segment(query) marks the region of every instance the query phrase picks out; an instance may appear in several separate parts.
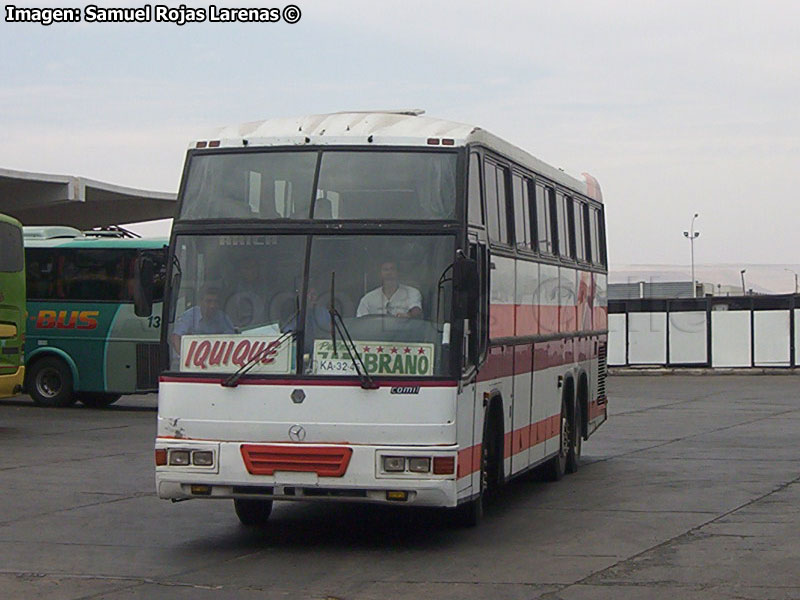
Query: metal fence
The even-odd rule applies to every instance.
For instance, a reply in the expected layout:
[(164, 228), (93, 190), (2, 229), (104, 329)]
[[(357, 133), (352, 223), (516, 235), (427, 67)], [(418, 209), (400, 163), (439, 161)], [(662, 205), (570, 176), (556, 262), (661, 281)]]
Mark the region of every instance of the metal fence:
[(736, 368), (794, 368), (800, 365), (800, 295), (773, 295), (767, 296), (711, 297), (698, 298), (609, 300), (609, 331), (608, 364), (612, 366), (646, 366)]

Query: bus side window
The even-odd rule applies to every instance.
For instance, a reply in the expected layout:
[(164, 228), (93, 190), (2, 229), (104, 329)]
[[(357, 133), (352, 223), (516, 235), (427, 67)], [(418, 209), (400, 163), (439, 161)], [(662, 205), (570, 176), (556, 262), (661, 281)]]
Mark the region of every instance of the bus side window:
[(515, 239), (517, 247), (522, 248), (528, 247), (528, 213), (526, 207), (527, 196), (524, 192), (523, 180), (520, 175), (514, 174), (512, 177), (512, 190), (514, 209)]
[(568, 216), (565, 203), (566, 197), (560, 192), (556, 192), (556, 214), (558, 237), (557, 235), (558, 249), (558, 255), (565, 258), (569, 258), (573, 255), (571, 251), (572, 245)]
[(539, 252), (543, 254), (553, 254), (552, 243), (550, 205), (546, 188), (542, 185), (536, 183), (535, 190), (535, 204), (534, 218), (536, 225), (536, 229), (538, 248)]
[(607, 253), (606, 238), (604, 212), (602, 208), (597, 211), (598, 229), (598, 236), (599, 258), (598, 264), (600, 264), (607, 267), (608, 263), (607, 258)]
[(523, 191), (523, 211), (522, 215), (524, 228), (526, 237), (526, 248), (530, 250), (535, 249), (534, 242), (536, 230), (533, 212), (534, 208), (532, 204), (533, 198), (532, 190), (533, 190), (531, 179), (525, 178), (523, 182), (522, 193)]
[(575, 198), (572, 209), (573, 236), (575, 251), (574, 257), (581, 262), (586, 260), (586, 250), (584, 234), (583, 209), (583, 204), (576, 199)]
[(24, 262), (23, 257), (22, 242), (22, 235), (18, 227), (13, 226), (9, 223), (0, 223), (0, 248), (4, 249), (0, 257), (0, 272), (16, 273), (22, 270)]
[(508, 171), (505, 167), (496, 166), (497, 180), (499, 225), (500, 235), (499, 241), (504, 244), (510, 244), (513, 233), (509, 229), (509, 213), (511, 213), (511, 222), (513, 222), (513, 206), (510, 205), (509, 201), (507, 185)]
[(54, 250), (45, 248), (32, 248), (25, 251), (26, 261), (26, 278), (27, 294), (28, 298), (46, 300), (58, 298), (55, 293), (56, 273)]
[(482, 210), (481, 193), (480, 160), (478, 154), (473, 152), (470, 155), (468, 190), (468, 224), (482, 226), (484, 223)]
[(496, 168), (493, 163), (486, 161), (484, 165), (485, 204), (489, 238), (495, 242), (500, 240), (500, 224), (498, 212), (498, 204), (497, 200), (498, 196)]
[(586, 250), (586, 261), (590, 263), (594, 260), (597, 255), (592, 247), (591, 235), (590, 214), (589, 208), (587, 204), (583, 203), (581, 205), (583, 220), (583, 226), (582, 230), (584, 239), (584, 243)]

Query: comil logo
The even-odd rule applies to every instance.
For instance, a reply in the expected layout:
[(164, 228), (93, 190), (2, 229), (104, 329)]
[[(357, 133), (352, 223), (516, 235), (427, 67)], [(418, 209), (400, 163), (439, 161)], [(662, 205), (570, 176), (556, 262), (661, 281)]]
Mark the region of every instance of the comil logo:
[(35, 328), (40, 329), (68, 329), (91, 330), (96, 329), (98, 325), (97, 318), (99, 315), (99, 311), (70, 311), (40, 310), (37, 315), (30, 318), (36, 322)]

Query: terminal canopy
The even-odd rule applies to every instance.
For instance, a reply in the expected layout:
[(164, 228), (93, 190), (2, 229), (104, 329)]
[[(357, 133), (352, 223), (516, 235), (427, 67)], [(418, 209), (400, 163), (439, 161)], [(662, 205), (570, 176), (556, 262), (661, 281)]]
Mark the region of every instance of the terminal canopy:
[(25, 225), (68, 225), (82, 230), (96, 227), (169, 218), (174, 217), (177, 201), (176, 194), (135, 189), (97, 181), (81, 177), (33, 173), (0, 168), (0, 212), (13, 216)]

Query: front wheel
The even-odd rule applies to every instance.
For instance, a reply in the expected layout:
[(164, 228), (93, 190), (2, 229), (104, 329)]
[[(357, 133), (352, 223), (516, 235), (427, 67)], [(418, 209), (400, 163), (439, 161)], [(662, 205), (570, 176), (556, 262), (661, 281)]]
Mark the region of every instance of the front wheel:
[(474, 527), (481, 521), (485, 513), (487, 502), (497, 493), (502, 481), (502, 439), (499, 435), (497, 427), (487, 414), (480, 456), (479, 489), (477, 495), (469, 501), (452, 510), (456, 524), (465, 527)]
[(71, 371), (63, 360), (54, 356), (49, 356), (37, 360), (28, 371), (26, 375), (26, 390), (37, 404), (48, 407), (64, 407), (72, 405), (77, 400), (73, 393), (73, 380)]
[(243, 499), (234, 499), (234, 506), (236, 514), (242, 525), (249, 527), (262, 527), (266, 525), (272, 511), (273, 504), (273, 500)]
[(94, 392), (83, 392), (78, 395), (78, 398), (82, 404), (87, 407), (96, 409), (108, 407), (121, 398), (121, 394)]
[(485, 510), (485, 505), (487, 498), (489, 475), (489, 449), (484, 439), (481, 449), (481, 459), (479, 483), (479, 490), (476, 497), (460, 505), (452, 510), (453, 521), (456, 526), (463, 527), (474, 527), (478, 525), (483, 518)]

